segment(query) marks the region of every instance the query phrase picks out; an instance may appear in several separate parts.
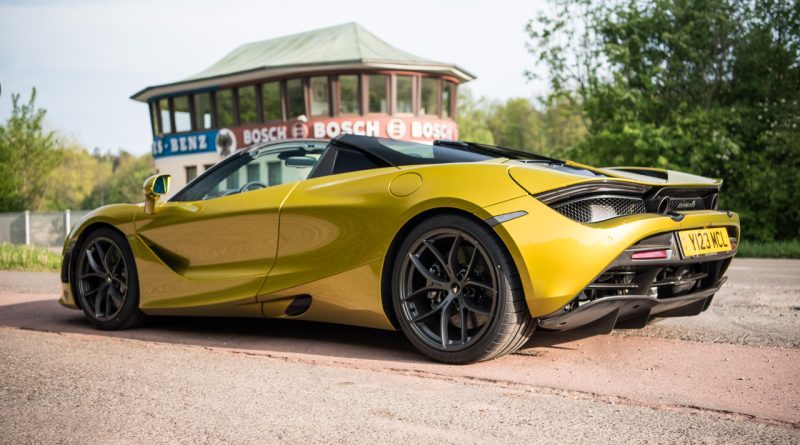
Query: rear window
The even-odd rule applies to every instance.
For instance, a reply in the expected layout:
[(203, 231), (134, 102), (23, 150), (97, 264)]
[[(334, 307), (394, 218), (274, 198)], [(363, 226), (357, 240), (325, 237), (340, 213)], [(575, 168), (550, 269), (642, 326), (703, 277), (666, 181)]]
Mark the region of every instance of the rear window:
[[(398, 165), (404, 165), (428, 163), (478, 162), (493, 159), (492, 157), (485, 155), (466, 151), (444, 146), (437, 146), (405, 141), (381, 138), (379, 139), (380, 144), (400, 154)], [(405, 159), (408, 162), (401, 162)]]

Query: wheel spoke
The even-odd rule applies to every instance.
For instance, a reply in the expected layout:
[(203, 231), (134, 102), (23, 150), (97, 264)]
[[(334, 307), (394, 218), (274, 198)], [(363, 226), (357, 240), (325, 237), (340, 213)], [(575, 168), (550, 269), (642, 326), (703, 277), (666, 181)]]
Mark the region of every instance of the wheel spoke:
[(453, 272), (449, 267), (443, 256), (439, 250), (435, 246), (433, 243), (427, 240), (424, 240), (423, 243), (431, 252), (439, 262), (445, 270), (449, 280), (454, 281), (455, 279)]
[(112, 265), (111, 272), (112, 274), (116, 272), (117, 268), (122, 261), (122, 254), (118, 255), (117, 259), (113, 266)]
[(457, 253), (460, 247), (462, 238), (460, 233), (454, 237), (454, 240), (448, 256), (448, 269), (454, 272), (457, 270)]
[(101, 244), (99, 241), (95, 243), (95, 247), (98, 253), (101, 264), (106, 272), (108, 272), (108, 268), (105, 262), (105, 255), (106, 255), (102, 248)]
[(87, 248), (86, 251), (86, 257), (89, 263), (90, 268), (95, 272), (99, 274), (103, 274), (103, 271), (97, 263), (93, 257), (93, 252), (94, 252), (91, 248)]
[(465, 344), (467, 340), (467, 317), (466, 310), (463, 303), (463, 298), (462, 302), (459, 307), (460, 316), (461, 330), (461, 344)]
[(103, 257), (103, 263), (109, 273), (113, 272), (110, 266), (109, 267), (110, 263), (109, 258), (112, 253), (115, 253), (115, 246), (111, 246), (108, 251), (107, 251)]
[(105, 294), (104, 303), (104, 314), (107, 319), (109, 317), (110, 307), (110, 302), (111, 298), (110, 295), (111, 291), (111, 287), (110, 285)]
[(102, 285), (93, 289), (81, 294), (84, 298), (86, 298), (97, 292), (102, 286)]
[(409, 321), (414, 322), (418, 322), (428, 318), (429, 317), (449, 305), (455, 297), (455, 295), (451, 294), (429, 311), (423, 314), (413, 318)]
[(421, 261), (418, 256), (411, 253), (408, 253), (409, 257), (411, 261), (414, 265), (417, 270), (427, 279), (435, 283), (442, 285), (448, 284), (448, 282), (436, 276), (427, 269)]
[(473, 250), (468, 264), (466, 270), (464, 278), (464, 281), (468, 279), (470, 273), (471, 273), (475, 258), (478, 251), (478, 249), (476, 245)]
[(113, 303), (114, 303), (115, 309), (119, 309), (122, 305), (124, 301), (122, 297), (116, 289), (112, 286), (110, 286), (109, 289), (109, 294)]
[(103, 299), (107, 293), (108, 284), (105, 283), (99, 287), (95, 298), (94, 305), (94, 309), (93, 307), (97, 319), (103, 315), (100, 311), (100, 306)]
[(496, 293), (496, 292), (495, 288), (489, 285), (480, 282), (472, 281), (465, 281), (463, 285), (464, 287), (471, 286), (482, 288)]
[(439, 286), (426, 286), (411, 293), (405, 297), (404, 297), (402, 301), (407, 301), (412, 298), (426, 292), (437, 291), (439, 291), (446, 290)]
[(490, 314), (492, 310), (486, 309), (476, 304), (475, 302), (468, 298), (461, 298), (461, 305), (471, 312), (475, 313), (486, 314)]
[(440, 318), (440, 327), (441, 341), (442, 347), (446, 350), (448, 346), (449, 342), (449, 319), (451, 314), (451, 310), (452, 306), (448, 300), (444, 300), (448, 303), (442, 308)]
[(79, 279), (84, 279), (90, 277), (92, 277), (104, 279), (105, 277), (106, 276), (100, 273), (90, 272), (79, 276)]

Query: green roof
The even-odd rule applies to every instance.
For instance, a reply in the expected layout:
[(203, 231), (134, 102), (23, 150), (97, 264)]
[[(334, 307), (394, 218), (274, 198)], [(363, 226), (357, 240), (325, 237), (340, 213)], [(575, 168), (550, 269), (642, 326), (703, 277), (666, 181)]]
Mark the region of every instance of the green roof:
[(395, 48), (355, 22), (242, 45), (206, 69), (181, 81), (147, 88), (135, 94), (132, 98), (143, 101), (153, 96), (197, 87), (198, 82), (228, 77), (232, 77), (231, 81), (242, 80), (236, 78), (257, 72), (266, 77), (270, 70), (282, 75), (285, 70), (302, 70), (310, 67), (377, 68), (407, 69), (432, 72), (447, 73), (465, 81), (474, 79), (473, 75), (455, 65), (432, 61)]

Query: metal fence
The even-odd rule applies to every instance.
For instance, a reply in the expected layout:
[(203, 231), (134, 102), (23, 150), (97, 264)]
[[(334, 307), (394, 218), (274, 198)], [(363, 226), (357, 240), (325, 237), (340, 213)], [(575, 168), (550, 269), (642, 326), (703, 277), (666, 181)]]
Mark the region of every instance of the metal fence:
[(90, 210), (66, 210), (62, 212), (24, 212), (0, 213), (0, 243), (5, 243), (25, 245), (34, 245), (46, 247), (61, 247), (68, 232), (72, 225), (81, 219)]

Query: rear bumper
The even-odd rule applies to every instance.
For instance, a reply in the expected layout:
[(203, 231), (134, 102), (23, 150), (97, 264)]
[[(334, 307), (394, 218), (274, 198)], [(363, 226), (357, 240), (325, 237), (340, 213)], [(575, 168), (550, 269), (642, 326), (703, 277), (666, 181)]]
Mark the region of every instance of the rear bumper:
[(540, 319), (539, 324), (540, 328), (557, 331), (562, 331), (579, 328), (599, 333), (606, 333), (616, 328), (643, 328), (651, 318), (656, 317), (687, 316), (696, 315), (707, 309), (714, 295), (725, 281), (724, 277), (715, 287), (682, 296), (665, 299), (642, 295), (627, 295), (607, 297), (584, 304), (578, 308), (566, 313)]
[[(590, 224), (580, 223), (567, 218), (530, 196), (524, 196), (485, 208), (491, 215), (495, 216), (524, 211), (526, 215), (497, 224), (493, 227), (510, 251), (520, 275), (528, 307), (532, 316), (537, 318), (550, 317), (577, 298), (584, 290), (606, 270), (620, 265), (626, 251), (641, 241), (658, 235), (669, 236), (681, 230), (709, 227), (725, 227), (732, 238), (739, 238), (739, 216), (731, 212), (708, 210), (683, 212), (684, 217), (678, 221), (668, 216), (648, 213), (625, 216)], [(670, 259), (672, 263), (709, 261), (705, 257), (684, 259), (677, 250)], [(709, 290), (717, 282), (708, 284)]]

